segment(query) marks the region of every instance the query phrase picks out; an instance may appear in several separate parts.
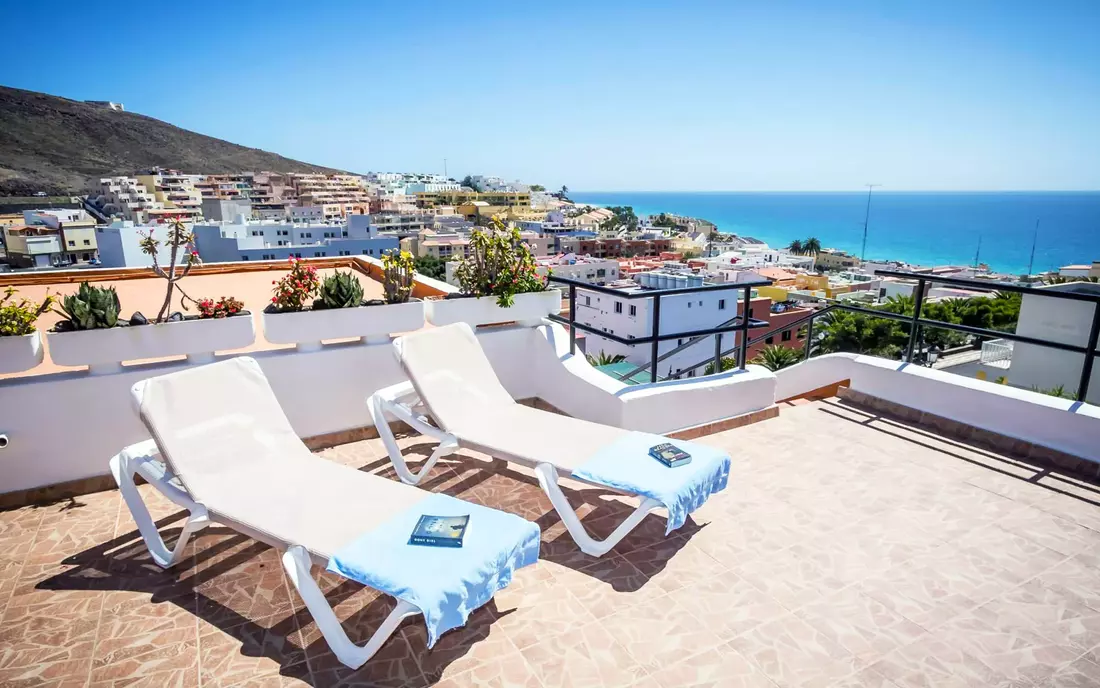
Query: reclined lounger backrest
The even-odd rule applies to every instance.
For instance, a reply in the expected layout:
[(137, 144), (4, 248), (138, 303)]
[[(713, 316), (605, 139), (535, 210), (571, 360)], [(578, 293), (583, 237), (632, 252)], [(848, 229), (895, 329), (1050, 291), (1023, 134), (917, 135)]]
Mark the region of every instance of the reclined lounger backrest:
[(512, 406), (516, 403), (501, 384), (471, 328), (465, 322), (428, 329), (398, 338), (393, 343), (400, 363), (437, 424), (446, 432), (484, 421), (493, 410)]

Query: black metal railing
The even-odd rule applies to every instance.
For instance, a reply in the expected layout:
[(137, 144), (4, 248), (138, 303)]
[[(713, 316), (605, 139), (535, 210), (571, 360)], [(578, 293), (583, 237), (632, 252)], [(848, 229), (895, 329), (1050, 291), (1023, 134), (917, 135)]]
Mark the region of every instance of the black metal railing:
[[(1100, 294), (1029, 287), (972, 279), (938, 276), (927, 273), (886, 270), (876, 270), (875, 275), (915, 281), (913, 293), (914, 307), (911, 315), (833, 302), (821, 309), (750, 339), (748, 330), (768, 327), (769, 323), (751, 318), (743, 319), (742, 315), (748, 312), (753, 288), (772, 284), (769, 280), (732, 284), (720, 284), (670, 289), (617, 289), (551, 276), (549, 281), (568, 286), (569, 317), (555, 315), (550, 318), (570, 328), (570, 353), (575, 353), (576, 331), (588, 332), (625, 345), (652, 344), (650, 361), (618, 377), (625, 380), (648, 367), (651, 382), (657, 382), (657, 363), (711, 336), (715, 336), (715, 354), (679, 370), (678, 377), (713, 363), (715, 372), (721, 371), (721, 359), (736, 354), (737, 368), (744, 369), (749, 348), (785, 331), (805, 327), (804, 359), (813, 355), (815, 325), (819, 319), (837, 311), (846, 311), (873, 317), (896, 320), (908, 324), (909, 332), (903, 360), (912, 363), (917, 354), (923, 328), (945, 329), (979, 337), (995, 338), (1079, 354), (1084, 357), (1075, 398), (1083, 402), (1087, 395), (1100, 339)], [(948, 322), (922, 317), (924, 303), (932, 284), (955, 286), (982, 292), (1001, 292), (1091, 303), (1094, 307), (1086, 345), (1082, 346), (1003, 331)], [(702, 330), (660, 333), (660, 300), (665, 296), (723, 290), (739, 290), (743, 292), (737, 316), (714, 328)], [(626, 300), (653, 299), (652, 333), (648, 337), (625, 338), (577, 321), (576, 295), (577, 289), (609, 295)], [(658, 342), (684, 338), (688, 341), (663, 354), (658, 353)], [(732, 347), (722, 350), (722, 334), (740, 333)]]
[[(740, 333), (737, 339), (738, 345), (747, 340), (749, 330), (768, 326), (768, 322), (744, 316), (748, 313), (752, 288), (770, 285), (770, 280), (731, 284), (714, 284), (666, 289), (630, 289), (614, 288), (551, 275), (548, 279), (552, 283), (568, 287), (569, 316), (551, 315), (549, 319), (567, 326), (570, 334), (569, 344), (571, 355), (576, 353), (576, 333), (580, 331), (596, 335), (627, 346), (650, 344), (651, 353), (649, 362), (619, 376), (620, 379), (626, 379), (648, 368), (651, 382), (658, 380), (658, 363), (706, 337), (716, 336), (716, 355), (714, 362), (717, 370), (721, 369), (720, 343), (723, 334)], [(737, 315), (716, 327), (698, 330), (661, 333), (661, 301), (663, 297), (710, 292), (716, 291), (742, 291), (742, 305)], [(642, 337), (624, 337), (577, 321), (577, 289), (610, 296), (627, 301), (652, 299), (650, 335)], [(662, 354), (658, 351), (660, 342), (686, 338), (690, 341)], [(747, 347), (739, 347), (738, 367), (744, 369)]]
[[(816, 320), (837, 311), (847, 311), (868, 316), (895, 320), (907, 323), (910, 329), (903, 360), (912, 363), (918, 351), (917, 344), (921, 339), (921, 330), (926, 327), (944, 329), (981, 337), (995, 338), (1075, 353), (1083, 355), (1083, 363), (1075, 398), (1083, 402), (1087, 395), (1100, 339), (1100, 295), (995, 283), (989, 281), (935, 276), (925, 273), (879, 270), (876, 275), (916, 281), (913, 314), (903, 314), (833, 302), (826, 307), (769, 331), (748, 341), (750, 347), (780, 333), (805, 326), (807, 330), (804, 348), (804, 360), (812, 355), (814, 343), (813, 331)], [(1082, 346), (1022, 335), (1010, 332), (947, 322), (921, 317), (924, 302), (931, 284), (943, 284), (962, 287), (975, 291), (1016, 293), (1028, 295), (1093, 303), (1094, 308), (1087, 345)], [(709, 365), (710, 357), (681, 370), (681, 374)]]

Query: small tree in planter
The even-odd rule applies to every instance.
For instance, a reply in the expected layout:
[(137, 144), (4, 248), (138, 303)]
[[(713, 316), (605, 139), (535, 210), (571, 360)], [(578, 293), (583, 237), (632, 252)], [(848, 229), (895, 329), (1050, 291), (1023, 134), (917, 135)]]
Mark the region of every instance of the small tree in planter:
[(177, 272), (177, 264), (180, 258), (180, 250), (191, 248), (194, 241), (194, 235), (179, 218), (169, 226), (166, 244), (170, 247), (170, 257), (167, 271), (160, 265), (158, 254), (161, 242), (155, 238), (152, 228), (147, 234), (143, 234), (139, 243), (141, 250), (152, 258), (152, 269), (156, 275), (167, 280), (168, 284), (164, 301), (154, 322), (163, 323), (168, 319), (174, 289), (181, 292), (180, 306), (187, 311), (187, 302), (199, 303), (189, 296), (178, 283), (183, 278), (187, 276), (195, 265), (201, 263), (198, 252), (192, 249), (187, 255), (186, 263), (181, 270)]
[(325, 278), (319, 289), (319, 298), (313, 302), (313, 310), (349, 308), (359, 307), (363, 302), (363, 287), (353, 273), (336, 271), (335, 273)]
[(14, 288), (8, 287), (0, 301), (0, 337), (13, 336), (25, 336), (35, 332), (35, 323), (38, 317), (49, 310), (54, 302), (55, 298), (47, 293), (42, 303), (35, 303), (24, 298), (17, 301), (13, 298), (17, 292)]
[(270, 312), (292, 312), (304, 310), (308, 298), (317, 294), (319, 287), (319, 281), (315, 268), (306, 265), (296, 258), (289, 258), (290, 271), (282, 280), (272, 281), (275, 287), (271, 303), (266, 310)]
[(383, 284), (386, 303), (391, 304), (405, 303), (411, 297), (416, 269), (414, 260), (411, 254), (405, 251), (394, 250), (384, 254), (381, 259), (383, 267)]
[(113, 328), (118, 324), (120, 305), (116, 290), (112, 287), (97, 287), (82, 281), (76, 294), (63, 297), (60, 302), (62, 310), (57, 312), (65, 318), (55, 326), (55, 331), (69, 331)]
[(517, 228), (508, 229), (500, 219), (494, 216), (488, 229), (474, 229), (470, 239), (470, 256), (462, 260), (455, 270), (455, 275), (464, 294), (475, 296), (497, 296), (497, 305), (503, 308), (512, 307), (515, 294), (545, 291), (546, 281), (537, 274), (535, 260), (528, 245), (523, 241)]

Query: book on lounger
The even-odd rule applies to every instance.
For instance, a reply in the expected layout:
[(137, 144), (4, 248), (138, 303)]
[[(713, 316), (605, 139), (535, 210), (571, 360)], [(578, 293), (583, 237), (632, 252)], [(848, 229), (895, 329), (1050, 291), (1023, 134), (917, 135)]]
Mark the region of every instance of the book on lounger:
[(668, 443), (663, 443), (650, 448), (649, 453), (651, 456), (669, 467), (676, 467), (690, 463), (691, 459), (690, 455), (682, 450)]
[(421, 515), (415, 527), (409, 540), (409, 545), (417, 545), (458, 548), (462, 547), (463, 539), (469, 520), (469, 515), (459, 516), (443, 516)]

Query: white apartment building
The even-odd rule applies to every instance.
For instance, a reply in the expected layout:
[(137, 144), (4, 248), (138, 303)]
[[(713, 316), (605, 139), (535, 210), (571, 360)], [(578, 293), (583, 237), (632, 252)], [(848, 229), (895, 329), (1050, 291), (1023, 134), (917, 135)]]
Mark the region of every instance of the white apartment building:
[(620, 277), (620, 266), (618, 260), (594, 258), (572, 254), (565, 254), (538, 259), (538, 273), (544, 275), (550, 272), (557, 277), (572, 279), (594, 284), (603, 284), (618, 281)]
[(328, 222), (338, 222), (344, 219), (344, 207), (340, 204), (332, 204), (293, 206), (289, 208), (291, 222), (296, 223), (316, 224)]
[(404, 188), (404, 194), (411, 195), (421, 192), (433, 192), (458, 191), (462, 188), (460, 183), (447, 181), (440, 182), (420, 182), (407, 184)]
[[(731, 285), (731, 289), (689, 294), (662, 296), (660, 308), (660, 333), (673, 333), (712, 328), (737, 317), (741, 288)], [(626, 299), (621, 297), (577, 289), (577, 321), (625, 338), (641, 338), (651, 335), (653, 326), (652, 317), (653, 298)], [(658, 368), (659, 378), (674, 376), (685, 368), (714, 356), (715, 336), (707, 337), (660, 362)], [(630, 363), (649, 364), (651, 357), (651, 344), (625, 345), (586, 331), (585, 353), (595, 356), (602, 351), (610, 355), (623, 354)], [(685, 343), (686, 339), (662, 341), (657, 349), (661, 356)], [(619, 282), (623, 294), (646, 292), (633, 281)], [(723, 335), (722, 350), (731, 348), (736, 343), (736, 334)], [(686, 377), (702, 376), (705, 368), (682, 373)]]
[(508, 182), (499, 177), (495, 176), (472, 175), (471, 179), (481, 191), (516, 192), (530, 192), (530, 186), (517, 181)]
[(205, 262), (230, 262), (250, 260), (284, 260), (289, 257), (320, 257), (362, 255), (377, 257), (399, 247), (397, 236), (380, 236), (371, 226), (367, 215), (349, 215), (348, 223), (333, 223), (312, 225), (255, 221), (197, 224), (193, 227), (198, 251)]
[[(96, 239), (98, 246), (101, 265), (110, 268), (133, 267), (151, 267), (153, 263), (152, 257), (142, 251), (140, 244), (143, 234), (148, 234), (151, 230), (155, 232), (159, 230), (163, 240), (164, 228), (137, 224), (131, 221), (115, 221), (109, 226), (96, 228)], [(171, 247), (162, 242), (157, 253), (158, 262), (163, 266), (167, 266), (170, 260)], [(184, 248), (184, 254), (176, 257), (179, 264), (184, 264), (190, 251)]]
[(744, 244), (739, 247), (724, 252), (717, 256), (705, 259), (708, 271), (717, 271), (734, 266), (741, 268), (766, 268), (770, 267), (795, 268), (810, 270), (814, 264), (814, 257), (793, 254), (784, 249), (774, 249), (762, 244)]
[(164, 210), (164, 203), (157, 202), (153, 193), (149, 192), (143, 184), (133, 177), (120, 176), (100, 179), (99, 200), (102, 211), (108, 215), (120, 215), (125, 219), (139, 224), (145, 222), (149, 217), (149, 210)]

